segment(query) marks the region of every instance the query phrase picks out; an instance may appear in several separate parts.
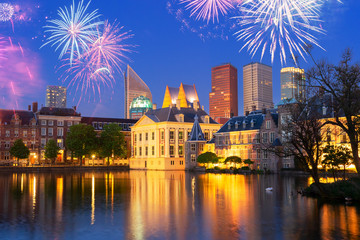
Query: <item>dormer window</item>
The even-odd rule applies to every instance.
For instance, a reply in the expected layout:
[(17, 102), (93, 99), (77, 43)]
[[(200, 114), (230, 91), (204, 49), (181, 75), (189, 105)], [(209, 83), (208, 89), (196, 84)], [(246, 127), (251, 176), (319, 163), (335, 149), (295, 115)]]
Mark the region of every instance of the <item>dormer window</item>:
[(204, 123), (207, 123), (208, 125), (209, 121), (209, 116), (205, 116), (204, 121)]
[(245, 119), (242, 123), (243, 125), (244, 130), (246, 128), (246, 124)]
[(325, 116), (327, 111), (327, 107), (325, 106), (323, 106), (322, 109), (323, 115)]
[(254, 126), (254, 122), (255, 123), (253, 119), (251, 121), (251, 128), (255, 127)]
[(235, 123), (235, 128), (238, 129), (238, 125), (239, 125), (237, 121)]
[(228, 126), (228, 130), (232, 129), (231, 128), (231, 122), (229, 122)]
[(185, 115), (181, 114), (179, 116), (179, 122), (184, 122), (184, 116)]

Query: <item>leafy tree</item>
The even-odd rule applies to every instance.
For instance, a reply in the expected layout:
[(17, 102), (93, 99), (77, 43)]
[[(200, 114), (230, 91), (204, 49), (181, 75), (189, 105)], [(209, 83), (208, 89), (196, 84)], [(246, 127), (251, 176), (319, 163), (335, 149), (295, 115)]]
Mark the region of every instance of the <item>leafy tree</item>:
[(238, 165), (236, 164), (241, 164), (242, 162), (241, 158), (237, 156), (230, 156), (226, 158), (224, 162), (227, 163), (235, 163), (235, 167)]
[(52, 139), (50, 139), (47, 143), (45, 147), (45, 157), (49, 159), (51, 159), (51, 164), (53, 164), (54, 163), (57, 156), (59, 152), (60, 148), (59, 146), (58, 148), (56, 141)]
[(109, 158), (113, 156), (114, 157), (126, 157), (126, 153), (127, 149), (126, 147), (126, 143), (124, 139), (124, 135), (121, 131), (121, 127), (116, 124), (114, 124), (104, 125), (104, 129), (100, 137), (100, 152), (101, 156), (106, 157), (107, 157), (107, 163), (109, 166)]
[(336, 179), (335, 171), (342, 165), (343, 167), (344, 173), (343, 177), (345, 181), (346, 173), (346, 166), (350, 165), (351, 164), (352, 156), (351, 152), (347, 147), (341, 146), (327, 145), (323, 150), (324, 154), (324, 158), (322, 162), (322, 164), (332, 169), (334, 179)]
[(206, 165), (210, 163), (217, 163), (219, 159), (218, 158), (216, 154), (211, 152), (206, 152), (201, 154), (200, 154), (197, 159), (198, 164), (199, 163), (206, 164)]
[(67, 149), (71, 151), (73, 155), (77, 157), (78, 158), (80, 162), (80, 167), (82, 164), (82, 160), (84, 155), (88, 155), (95, 147), (96, 143), (96, 132), (95, 132), (93, 127), (89, 125), (80, 124), (78, 125), (74, 125), (70, 127), (70, 131), (67, 135), (66, 144)]
[(26, 147), (22, 140), (23, 139), (16, 139), (12, 147), (10, 149), (10, 154), (16, 158), (18, 166), (19, 166), (19, 159), (25, 159), (29, 157), (30, 153), (29, 149)]
[(243, 163), (248, 165), (249, 169), (250, 167), (250, 165), (254, 164), (254, 161), (253, 161), (249, 159), (245, 159), (243, 162)]
[(331, 64), (325, 61), (315, 61), (313, 58), (314, 65), (310, 70), (306, 72), (306, 78), (308, 81), (310, 86), (323, 89), (321, 90), (330, 95), (332, 99), (330, 104), (334, 114), (334, 119), (328, 119), (326, 123), (338, 126), (348, 135), (352, 151), (353, 162), (359, 175), (360, 173), (360, 161), (359, 154), (360, 140), (359, 136), (360, 126), (360, 120), (359, 116), (360, 112), (360, 65), (352, 63), (352, 54), (350, 50), (346, 49), (343, 54), (341, 59), (338, 65)]

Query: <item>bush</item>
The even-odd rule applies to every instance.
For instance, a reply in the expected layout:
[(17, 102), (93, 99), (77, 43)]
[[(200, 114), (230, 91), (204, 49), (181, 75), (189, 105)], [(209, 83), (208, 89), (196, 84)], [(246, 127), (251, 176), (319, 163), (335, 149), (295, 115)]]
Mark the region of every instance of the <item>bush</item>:
[(220, 170), (220, 169), (217, 165), (216, 167), (215, 165), (214, 170)]
[(247, 166), (243, 166), (245, 167), (241, 167), (241, 170), (249, 170), (251, 169)]

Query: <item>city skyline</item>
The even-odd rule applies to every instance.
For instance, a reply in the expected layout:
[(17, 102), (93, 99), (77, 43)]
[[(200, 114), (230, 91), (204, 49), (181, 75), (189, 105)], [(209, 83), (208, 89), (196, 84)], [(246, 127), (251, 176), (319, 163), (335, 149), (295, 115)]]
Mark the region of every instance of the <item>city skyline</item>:
[[(247, 52), (237, 53), (241, 46), (232, 36), (233, 32), (228, 31), (224, 39), (220, 37), (200, 38), (189, 30), (181, 30), (182, 26), (169, 11), (166, 6), (168, 1), (162, 1), (151, 3), (137, 4), (129, 0), (120, 2), (108, 0), (106, 5), (99, 1), (92, 1), (89, 8), (93, 10), (98, 9), (111, 20), (117, 19), (128, 30), (132, 30), (134, 37), (131, 42), (137, 45), (135, 52), (128, 55), (132, 61), (127, 62), (138, 72), (153, 92), (154, 97), (153, 102), (159, 106), (162, 100), (163, 90), (166, 85), (177, 86), (180, 82), (202, 86), (198, 93), (201, 104), (205, 106), (205, 110), (208, 111), (208, 94), (211, 90), (211, 67), (230, 61), (239, 70), (238, 79), (242, 76), (242, 66), (255, 61), (260, 61), (260, 56), (255, 55), (253, 60)], [(56, 12), (59, 7), (71, 4), (71, 0), (60, 3), (38, 1), (38, 4), (23, 3), (31, 11), (31, 20), (20, 22), (14, 22), (14, 33), (10, 22), (1, 22), (0, 29), (3, 36), (10, 36), (15, 44), (20, 43), (27, 58), (33, 60), (34, 80), (25, 82), (15, 79), (13, 84), (16, 95), (12, 95), (12, 89), (7, 86), (2, 86), (4, 90), (0, 108), (7, 106), (16, 109), (25, 109), (28, 104), (34, 101), (44, 104), (45, 85), (61, 85), (62, 81), (57, 80), (59, 76), (54, 68), (59, 65), (58, 56), (49, 48), (40, 48), (44, 40), (44, 31), (42, 27), (47, 19), (56, 17)], [(353, 40), (360, 34), (356, 31), (351, 31), (352, 27), (358, 25), (359, 21), (356, 14), (360, 8), (360, 2), (351, 0), (339, 5), (334, 1), (329, 1), (322, 13), (325, 20), (322, 26), (327, 29), (327, 34), (317, 36), (321, 44), (327, 51), (323, 51), (318, 48), (314, 48), (313, 53), (316, 58), (338, 59), (345, 47), (352, 47), (356, 59), (360, 52)], [(117, 117), (124, 117), (124, 80), (122, 76), (116, 76), (116, 83), (111, 90), (107, 90), (103, 92), (101, 101), (88, 101), (77, 104), (74, 94), (74, 89), (69, 89), (68, 106), (78, 105), (78, 109), (84, 115), (90, 115)], [(280, 70), (282, 66), (277, 58), (272, 65), (270, 57), (266, 53), (262, 62), (273, 66), (273, 79), (274, 103), (280, 102)], [(242, 112), (242, 81), (238, 81), (239, 112)], [(308, 63), (300, 60), (300, 67), (306, 70), (311, 64), (308, 58)], [(343, 42), (343, 48), (338, 48), (338, 42)], [(287, 66), (292, 65), (289, 59)], [(195, 26), (201, 25), (193, 21)], [(125, 65), (121, 68), (125, 71)], [(187, 20), (195, 20), (191, 18)]]

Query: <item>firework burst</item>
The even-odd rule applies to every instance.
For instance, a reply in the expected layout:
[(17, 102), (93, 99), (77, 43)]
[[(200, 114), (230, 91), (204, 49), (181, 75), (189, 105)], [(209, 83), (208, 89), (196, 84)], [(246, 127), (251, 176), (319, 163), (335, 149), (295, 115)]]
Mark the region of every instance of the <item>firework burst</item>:
[(4, 21), (10, 21), (12, 17), (14, 14), (14, 8), (11, 4), (5, 3), (0, 3), (0, 21), (6, 22)]
[(228, 11), (235, 8), (234, 6), (235, 0), (180, 0), (181, 5), (182, 4), (186, 4), (185, 8), (190, 11), (190, 16), (194, 16), (195, 15), (196, 20), (201, 20), (209, 22), (211, 20), (214, 22), (219, 20), (219, 14), (223, 15), (227, 15)]
[(104, 22), (98, 21), (99, 15), (97, 9), (87, 14), (87, 10), (91, 1), (89, 1), (85, 6), (83, 0), (81, 0), (76, 7), (74, 0), (70, 10), (66, 7), (58, 9), (58, 15), (60, 19), (50, 20), (47, 21), (50, 25), (45, 26), (46, 30), (51, 36), (47, 38), (47, 42), (42, 47), (49, 44), (56, 47), (55, 51), (62, 47), (59, 57), (61, 59), (65, 53), (69, 52), (70, 65), (72, 64), (74, 57), (80, 57), (81, 54), (89, 50), (89, 45), (93, 43), (93, 40), (97, 33), (96, 28)]
[(121, 66), (125, 60), (129, 60), (126, 54), (132, 52), (131, 47), (135, 47), (133, 45), (125, 44), (125, 41), (133, 37), (133, 35), (128, 32), (123, 31), (123, 27), (119, 27), (117, 23), (111, 25), (106, 20), (102, 28), (99, 27), (97, 31), (96, 38), (92, 40), (92, 44), (88, 46), (88, 51), (83, 54), (71, 64), (65, 59), (65, 64), (61, 67), (66, 69), (62, 75), (63, 81), (68, 83), (68, 87), (74, 89), (75, 93), (80, 93), (79, 103), (87, 95), (89, 102), (92, 96), (96, 99), (101, 100), (101, 90), (106, 87), (111, 88), (115, 82), (114, 75), (121, 73)]
[(279, 48), (281, 64), (286, 62), (286, 51), (290, 52), (291, 57), (295, 60), (295, 55), (299, 54), (305, 60), (306, 49), (304, 48), (308, 45), (315, 45), (321, 47), (312, 33), (326, 34), (321, 27), (321, 21), (319, 16), (321, 6), (325, 2), (322, 0), (275, 0), (271, 1), (265, 0), (246, 0), (239, 7), (241, 15), (233, 18), (237, 19), (237, 23), (242, 29), (235, 33), (238, 40), (244, 41), (244, 44), (240, 51), (246, 48), (253, 57), (257, 52), (261, 50), (261, 60), (267, 49), (270, 51), (272, 63), (274, 59), (275, 53)]

